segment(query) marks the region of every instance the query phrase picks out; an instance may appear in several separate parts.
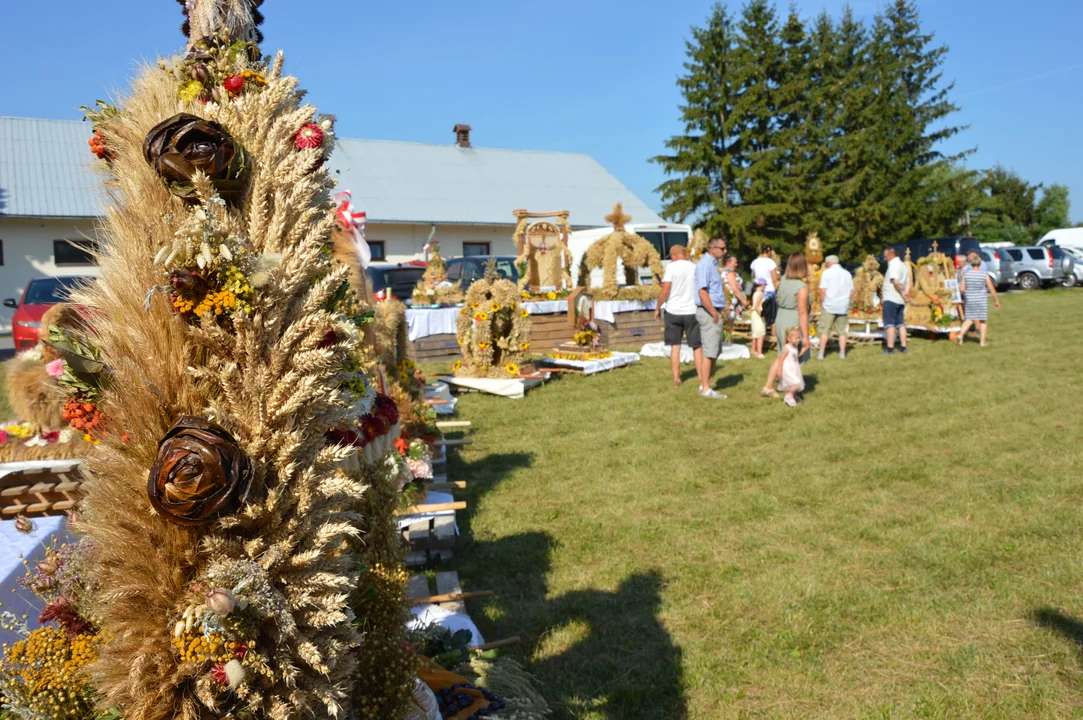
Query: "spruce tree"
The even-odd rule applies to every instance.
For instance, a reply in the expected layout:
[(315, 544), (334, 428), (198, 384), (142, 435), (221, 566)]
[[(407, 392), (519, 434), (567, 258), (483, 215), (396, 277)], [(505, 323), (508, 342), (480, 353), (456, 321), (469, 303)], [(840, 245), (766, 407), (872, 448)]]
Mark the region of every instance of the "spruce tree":
[(688, 59), (683, 65), (687, 73), (676, 81), (685, 101), (680, 107), (684, 132), (667, 140), (664, 145), (672, 153), (651, 158), (662, 166), (667, 176), (673, 176), (658, 187), (663, 205), (662, 216), (680, 221), (695, 219), (709, 235), (728, 233), (725, 211), (730, 207), (735, 196), (737, 167), (733, 158), (738, 153), (734, 109), (736, 91), (730, 74), (735, 61), (735, 32), (732, 19), (723, 5), (716, 4), (704, 28), (692, 28), (692, 40), (686, 43)]

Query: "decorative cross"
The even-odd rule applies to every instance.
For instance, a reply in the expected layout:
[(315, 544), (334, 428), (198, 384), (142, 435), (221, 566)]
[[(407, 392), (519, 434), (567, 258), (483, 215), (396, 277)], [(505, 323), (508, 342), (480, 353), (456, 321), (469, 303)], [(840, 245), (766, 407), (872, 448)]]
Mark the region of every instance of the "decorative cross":
[(938, 242), (934, 240), (932, 244), (932, 250), (935, 254), (938, 250), (939, 244)]
[(604, 220), (613, 225), (615, 231), (622, 232), (625, 228), (625, 223), (631, 220), (630, 216), (623, 213), (622, 203), (616, 203), (612, 214), (605, 216)]

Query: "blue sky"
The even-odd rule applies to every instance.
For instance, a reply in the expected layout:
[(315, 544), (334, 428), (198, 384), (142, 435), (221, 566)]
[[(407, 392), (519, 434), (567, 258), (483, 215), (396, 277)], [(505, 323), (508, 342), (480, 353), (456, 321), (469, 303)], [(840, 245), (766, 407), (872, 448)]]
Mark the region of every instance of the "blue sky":
[[(588, 152), (654, 208), (660, 206), (653, 190), (665, 177), (648, 158), (662, 152), (664, 139), (679, 131), (677, 77), (681, 72), (689, 26), (704, 22), (712, 4), (706, 0), (517, 0), (444, 1), (313, 3), (306, 0), (266, 0), (265, 50), (285, 49), (288, 69), (298, 76), (322, 111), (337, 114), (339, 135), (449, 144), (454, 123), (470, 123), (476, 146)], [(923, 28), (951, 48), (943, 71), (956, 85), (953, 97), (962, 108), (955, 121), (972, 126), (944, 147), (948, 152), (977, 147), (967, 164), (978, 169), (999, 162), (1032, 182), (1070, 186), (1074, 221), (1083, 221), (1083, 57), (1078, 52), (1083, 3), (1079, 0), (919, 0)], [(180, 7), (172, 0), (54, 0), (48, 3), (8, 3), (0, 15), (0, 62), (3, 68), (0, 115), (78, 119), (77, 107), (127, 85), (140, 60), (175, 52), (183, 46)], [(797, 0), (798, 11), (809, 18), (823, 10), (838, 16), (842, 1)], [(877, 12), (878, 0), (853, 0), (854, 13), (866, 18)]]

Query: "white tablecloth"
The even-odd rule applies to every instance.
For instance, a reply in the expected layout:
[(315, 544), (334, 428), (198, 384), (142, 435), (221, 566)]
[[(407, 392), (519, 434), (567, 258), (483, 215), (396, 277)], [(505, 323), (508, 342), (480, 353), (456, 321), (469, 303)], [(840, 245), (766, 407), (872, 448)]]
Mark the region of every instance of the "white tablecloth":
[(613, 352), (611, 356), (607, 358), (588, 360), (573, 360), (546, 358), (543, 362), (548, 365), (581, 369), (585, 375), (594, 374), (630, 364), (640, 360), (640, 356), (636, 353), (620, 352)]
[(565, 298), (564, 300), (528, 301), (521, 302), (521, 306), (531, 315), (550, 314), (565, 312), (568, 310), (568, 302)]
[(484, 644), (484, 640), (479, 630), (473, 621), (464, 611), (454, 612), (445, 605), (433, 604), (414, 606), (410, 609), (411, 618), (407, 623), (407, 627), (412, 630), (418, 630), (434, 625), (447, 629), (453, 633), (459, 630), (465, 629), (470, 631), (472, 635), (469, 645), (473, 647)]
[[(721, 354), (717, 360), (722, 361), (738, 360), (751, 358), (751, 354), (747, 346), (736, 344), (722, 344)], [(657, 357), (670, 358), (670, 347), (662, 342), (644, 344), (639, 353), (644, 357)], [(681, 363), (692, 363), (694, 359), (694, 352), (689, 346), (682, 344), (679, 357)]]
[(594, 304), (594, 315), (596, 320), (603, 320), (610, 323), (614, 322), (616, 313), (646, 310), (654, 311), (656, 304), (656, 300), (642, 301), (620, 300), (614, 300), (612, 301), (596, 301)]
[(408, 328), (408, 337), (411, 342), (421, 338), (439, 334), (456, 334), (456, 322), (461, 306), (437, 308), (406, 309), (406, 320)]
[[(31, 591), (18, 585), (18, 581), (26, 575), (26, 569), (22, 564), (24, 560), (32, 567), (44, 558), (46, 549), (54, 537), (61, 543), (68, 538), (64, 515), (32, 518), (34, 529), (29, 535), (16, 531), (14, 519), (0, 520), (0, 600), (3, 604), (2, 609), (19, 616), (29, 614), (28, 625), (32, 629), (38, 626), (36, 620), (41, 604)], [(17, 642), (21, 638), (12, 632), (0, 628), (0, 644)]]

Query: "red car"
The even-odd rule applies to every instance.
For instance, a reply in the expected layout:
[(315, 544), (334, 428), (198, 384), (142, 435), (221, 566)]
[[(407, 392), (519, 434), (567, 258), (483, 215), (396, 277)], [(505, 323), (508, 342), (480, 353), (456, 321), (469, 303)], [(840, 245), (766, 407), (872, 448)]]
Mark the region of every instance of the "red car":
[(13, 315), (13, 338), (16, 351), (21, 351), (29, 348), (36, 344), (42, 331), (41, 322), (42, 317), (49, 307), (61, 302), (65, 302), (69, 291), (77, 286), (94, 281), (93, 276), (65, 276), (33, 279), (29, 282), (20, 301), (10, 298), (3, 300), (3, 306), (16, 309)]

